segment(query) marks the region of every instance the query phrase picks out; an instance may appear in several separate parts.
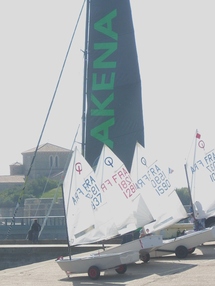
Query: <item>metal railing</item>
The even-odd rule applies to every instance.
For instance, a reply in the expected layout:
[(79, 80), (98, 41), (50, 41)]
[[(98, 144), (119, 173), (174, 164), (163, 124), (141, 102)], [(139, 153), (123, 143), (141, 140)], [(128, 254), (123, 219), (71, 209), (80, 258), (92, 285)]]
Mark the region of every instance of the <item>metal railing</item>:
[[(44, 216), (39, 216), (35, 217), (16, 217), (14, 218), (13, 225), (19, 226), (17, 225), (24, 226), (28, 226), (30, 227), (35, 218), (36, 219), (37, 219), (40, 224), (42, 224), (46, 217)], [(49, 216), (46, 222), (46, 225), (51, 226), (60, 226), (65, 225), (65, 217), (63, 216)], [(7, 226), (11, 225), (12, 217), (0, 217), (0, 226)]]

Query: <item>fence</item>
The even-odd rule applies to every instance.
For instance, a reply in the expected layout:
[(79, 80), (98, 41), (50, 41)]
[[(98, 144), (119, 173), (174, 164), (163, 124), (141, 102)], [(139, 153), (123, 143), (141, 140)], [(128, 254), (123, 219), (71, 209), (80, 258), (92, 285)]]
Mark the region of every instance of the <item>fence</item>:
[[(5, 239), (6, 239), (9, 230), (8, 240), (9, 239), (26, 239), (28, 230), (29, 230), (35, 218), (36, 219), (37, 219), (40, 225), (42, 226), (44, 221), (46, 218), (45, 216), (38, 216), (36, 217), (17, 217), (13, 220), (12, 221), (12, 217), (0, 217), (0, 240)], [(66, 234), (65, 217), (63, 216), (49, 216), (46, 221), (44, 228), (40, 236), (40, 239), (49, 239), (54, 240), (58, 239), (62, 240), (66, 239)]]

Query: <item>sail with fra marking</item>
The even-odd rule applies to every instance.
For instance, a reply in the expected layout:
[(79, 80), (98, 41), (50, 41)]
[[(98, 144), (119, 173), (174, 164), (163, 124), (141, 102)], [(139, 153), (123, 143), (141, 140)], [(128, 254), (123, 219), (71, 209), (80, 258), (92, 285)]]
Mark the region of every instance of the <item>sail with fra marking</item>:
[(135, 185), (131, 178), (130, 174), (127, 169), (123, 163), (111, 150), (104, 144), (99, 161), (95, 172), (96, 174), (97, 181), (101, 187), (101, 190), (105, 193), (107, 202), (111, 207), (111, 213), (114, 217), (114, 220), (117, 226), (118, 230), (120, 234), (135, 230), (140, 227), (148, 223), (153, 221), (152, 215), (141, 196), (137, 193)]
[[(76, 149), (72, 164), (68, 169), (64, 184), (65, 200), (68, 235), (71, 245), (95, 242), (99, 240), (103, 242), (111, 236), (113, 237), (119, 234), (125, 234), (152, 221), (153, 217), (144, 203), (142, 197), (135, 194), (135, 186), (130, 177), (129, 173), (136, 141), (144, 145), (144, 134), (140, 76), (137, 55), (130, 4), (130, 0), (87, 0), (86, 19), (86, 28), (84, 58), (84, 73), (82, 143), (82, 158)], [(90, 277), (95, 280), (100, 276), (100, 271), (111, 268), (122, 274), (127, 270), (126, 264), (138, 261), (142, 252), (147, 253), (162, 243), (162, 235), (154, 235), (131, 241), (96, 254), (77, 257), (58, 259), (57, 264), (67, 273), (80, 273), (87, 272)], [(77, 165), (76, 156), (82, 165)], [(126, 190), (127, 183), (129, 187), (129, 194)], [(91, 171), (96, 168), (95, 174)]]
[(204, 136), (196, 131), (195, 137), (192, 148), (191, 147), (192, 153), (188, 158), (186, 163), (186, 167), (190, 189), (190, 192), (192, 200), (194, 215), (196, 219), (206, 219), (211, 217), (215, 215), (215, 194), (214, 196), (215, 188), (215, 149), (208, 147), (209, 143), (206, 142)]
[(104, 197), (97, 183), (94, 172), (88, 163), (78, 150), (77, 146), (73, 153), (65, 178), (63, 184), (63, 190), (65, 210), (67, 223), (68, 235), (70, 245), (74, 245), (95, 242), (104, 239), (108, 239), (118, 234), (117, 229), (113, 220), (111, 220), (110, 209), (107, 210)]
[(143, 198), (156, 221), (144, 226), (148, 233), (150, 233), (166, 228), (171, 225), (178, 222), (182, 219), (188, 217), (187, 213), (176, 192), (172, 187), (170, 179), (166, 173), (165, 169), (159, 161), (151, 159), (147, 151), (141, 144), (137, 143), (135, 149), (132, 165), (131, 172), (131, 176), (137, 187), (139, 193)]

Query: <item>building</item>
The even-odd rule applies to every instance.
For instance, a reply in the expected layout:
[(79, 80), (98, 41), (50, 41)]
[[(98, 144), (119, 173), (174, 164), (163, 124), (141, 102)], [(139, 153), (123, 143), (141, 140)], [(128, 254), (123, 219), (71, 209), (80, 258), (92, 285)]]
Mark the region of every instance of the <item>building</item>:
[[(16, 162), (10, 166), (10, 175), (4, 176), (0, 176), (0, 192), (6, 189), (17, 187), (23, 187), (25, 178), (28, 174), (29, 179), (36, 179), (40, 177), (48, 177), (58, 179), (67, 166), (72, 152), (68, 149), (61, 147), (48, 143), (40, 145), (36, 153), (36, 148), (33, 148), (22, 153), (23, 159), (23, 163)], [(29, 174), (29, 172), (31, 166), (31, 170)]]
[(16, 187), (20, 187), (18, 186), (22, 187), (24, 185), (24, 181), (25, 177), (22, 175), (12, 176), (14, 175), (2, 175), (4, 176), (0, 176), (0, 192), (6, 190), (6, 189), (10, 189)]

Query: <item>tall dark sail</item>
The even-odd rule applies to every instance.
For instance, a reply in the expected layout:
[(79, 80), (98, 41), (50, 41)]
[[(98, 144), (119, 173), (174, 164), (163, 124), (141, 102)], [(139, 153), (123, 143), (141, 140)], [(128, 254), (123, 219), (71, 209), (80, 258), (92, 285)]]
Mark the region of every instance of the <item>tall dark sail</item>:
[(91, 0), (89, 10), (89, 34), (87, 54), (88, 58), (87, 73), (87, 86), (86, 90), (87, 98), (86, 124), (85, 153), (85, 157), (91, 166), (95, 164), (100, 154), (103, 145), (106, 144), (123, 162), (130, 171), (130, 169), (135, 145), (137, 141), (144, 146), (144, 133), (141, 92), (141, 84), (132, 18), (130, 4), (129, 0)]

